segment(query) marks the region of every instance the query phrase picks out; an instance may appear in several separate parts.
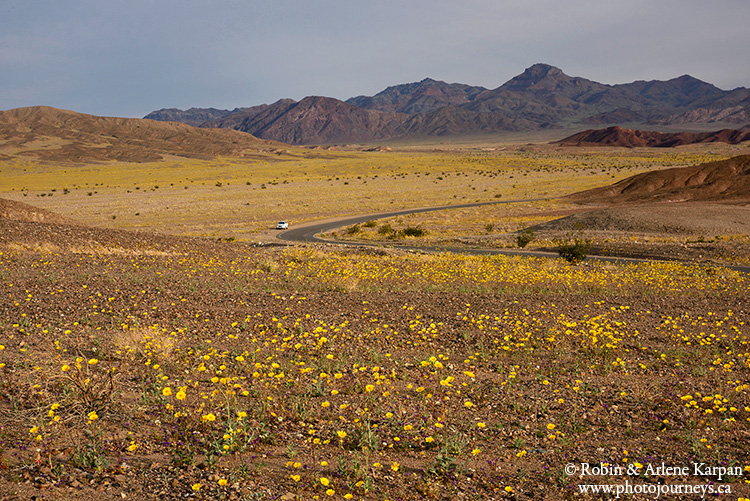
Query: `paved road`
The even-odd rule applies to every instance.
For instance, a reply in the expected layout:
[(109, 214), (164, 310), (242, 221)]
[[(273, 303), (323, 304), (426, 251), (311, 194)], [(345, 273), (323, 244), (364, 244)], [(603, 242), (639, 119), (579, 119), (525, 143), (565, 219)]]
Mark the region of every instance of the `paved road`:
[[(546, 200), (550, 199), (538, 198), (540, 199), (527, 199), (485, 202), (401, 210), (392, 212), (380, 213), (345, 218), (307, 225), (295, 228), (280, 233), (276, 236), (281, 240), (299, 242), (315, 242), (341, 245), (374, 246), (379, 247), (383, 244), (375, 243), (345, 242), (341, 241), (320, 239), (315, 235), (322, 233), (372, 220), (389, 218), (403, 215), (442, 210), (484, 206), (485, 205), (519, 203)], [(477, 255), (498, 255), (555, 258), (560, 256), (555, 252), (491, 249), (476, 249), (457, 247), (412, 246), (396, 244), (390, 244), (389, 247), (407, 250), (434, 252), (450, 252)], [(661, 261), (667, 260), (646, 259), (604, 256), (588, 256), (585, 261), (594, 261), (621, 264)], [(726, 268), (750, 274), (750, 266), (724, 266)]]
[(387, 218), (418, 213), (451, 209), (456, 209), (499, 204), (506, 204), (550, 200), (543, 198), (536, 199), (511, 200), (503, 201), (481, 202), (458, 205), (454, 205), (409, 209), (391, 212), (358, 216), (319, 223), (303, 226), (285, 231), (276, 236), (280, 239), (289, 241), (306, 242), (319, 242), (345, 244), (351, 244), (351, 242), (340, 242), (320, 239), (316, 237), (317, 234), (327, 232), (342, 227), (363, 223), (370, 220)]

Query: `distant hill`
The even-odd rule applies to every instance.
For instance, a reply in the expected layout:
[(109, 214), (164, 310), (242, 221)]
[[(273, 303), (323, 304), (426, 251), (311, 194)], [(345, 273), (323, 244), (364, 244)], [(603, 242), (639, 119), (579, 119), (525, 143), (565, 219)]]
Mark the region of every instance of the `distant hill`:
[(570, 200), (581, 203), (605, 203), (642, 202), (710, 201), (744, 203), (750, 202), (750, 155), (741, 155), (726, 160), (685, 167), (648, 172), (632, 176), (612, 185), (577, 193), (569, 196)]
[(282, 99), (270, 105), (266, 104), (245, 108), (241, 108), (221, 117), (207, 121), (199, 126), (209, 128), (229, 128), (250, 133), (250, 129), (253, 129), (252, 122), (255, 117), (264, 114), (274, 116), (279, 113), (283, 113), (290, 106), (297, 102), (291, 99)]
[(227, 115), (245, 110), (247, 108), (237, 108), (233, 110), (222, 110), (214, 108), (191, 108), (187, 110), (182, 110), (175, 108), (168, 108), (155, 111), (148, 114), (143, 118), (161, 121), (169, 121), (180, 122), (196, 127), (208, 121), (219, 119)]
[(656, 131), (649, 131), (626, 129), (617, 126), (601, 129), (588, 129), (553, 143), (565, 146), (604, 146), (639, 147), (671, 147), (690, 144), (720, 142), (731, 144), (737, 144), (744, 141), (750, 141), (750, 126), (740, 129), (723, 129), (718, 131), (701, 133), (680, 132), (676, 133), (663, 133)]
[(610, 85), (567, 75), (560, 69), (546, 64), (535, 64), (504, 84), (494, 89), (427, 79), (414, 83), (391, 86), (373, 96), (356, 96), (344, 102), (332, 98), (312, 96), (298, 102), (288, 99), (237, 110), (161, 110), (146, 116), (159, 120), (174, 120), (197, 124), (202, 116), (211, 117), (199, 125), (203, 127), (233, 128), (253, 134), (261, 138), (300, 144), (313, 144), (452, 135), (492, 134), (502, 131), (534, 130), (574, 125), (621, 125), (627, 123), (667, 124), (724, 122), (741, 124), (750, 122), (750, 89), (742, 88), (726, 91), (687, 75), (664, 81), (638, 81), (624, 84)]
[(229, 124), (233, 128), (261, 138), (269, 138), (291, 144), (321, 144), (341, 142), (356, 142), (386, 139), (396, 135), (395, 129), (409, 117), (405, 114), (391, 113), (363, 109), (332, 98), (312, 96), (297, 102), (289, 99), (281, 100), (271, 105), (255, 107), (245, 111), (229, 115), (219, 120), (206, 123), (203, 127), (224, 127)]
[(0, 111), (0, 156), (8, 157), (17, 155), (57, 161), (91, 161), (114, 160), (137, 162), (160, 160), (165, 155), (206, 158), (222, 155), (238, 155), (281, 146), (277, 143), (262, 140), (238, 131), (203, 129), (176, 122), (164, 122), (140, 119), (101, 117), (48, 107), (39, 106)]
[(483, 87), (477, 87), (461, 84), (451, 84), (427, 78), (417, 83), (405, 84), (389, 87), (374, 96), (359, 96), (348, 99), (346, 103), (362, 108), (381, 111), (413, 114), (418, 113), (428, 113), (450, 105), (462, 105), (470, 102), (478, 95), (487, 90)]

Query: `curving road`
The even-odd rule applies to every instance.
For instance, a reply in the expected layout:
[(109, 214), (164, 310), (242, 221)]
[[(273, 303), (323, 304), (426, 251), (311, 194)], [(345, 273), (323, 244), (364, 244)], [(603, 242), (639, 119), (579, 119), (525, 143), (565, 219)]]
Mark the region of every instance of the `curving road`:
[[(549, 198), (538, 198), (472, 203), (466, 204), (419, 208), (357, 216), (309, 224), (284, 231), (277, 235), (278, 239), (294, 242), (314, 242), (350, 246), (367, 246), (382, 247), (382, 243), (348, 242), (324, 239), (320, 239), (315, 235), (343, 227), (366, 222), (370, 220), (382, 219), (404, 215), (434, 211), (465, 208), (499, 204), (507, 204), (549, 200)], [(388, 247), (407, 250), (431, 252), (449, 252), (476, 255), (498, 255), (536, 257), (542, 257), (555, 259), (560, 256), (555, 252), (490, 249), (471, 249), (455, 247), (414, 246), (394, 244), (389, 244)], [(647, 259), (590, 255), (584, 260), (620, 264), (650, 262), (668, 262), (668, 260)], [(720, 265), (725, 268), (750, 274), (750, 266), (740, 266)]]
[(344, 242), (320, 239), (316, 237), (317, 234), (327, 232), (338, 228), (366, 222), (370, 220), (387, 218), (418, 213), (452, 209), (468, 208), (489, 205), (518, 203), (548, 200), (550, 198), (538, 198), (536, 199), (530, 199), (484, 202), (471, 203), (467, 204), (407, 209), (398, 211), (357, 216), (307, 225), (285, 231), (277, 235), (277, 238), (288, 241), (331, 243), (346, 245), (351, 245), (351, 242)]

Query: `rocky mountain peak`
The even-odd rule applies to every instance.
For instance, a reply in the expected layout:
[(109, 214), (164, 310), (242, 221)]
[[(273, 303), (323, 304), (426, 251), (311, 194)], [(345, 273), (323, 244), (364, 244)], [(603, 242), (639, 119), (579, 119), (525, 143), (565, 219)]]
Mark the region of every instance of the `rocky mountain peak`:
[(558, 68), (547, 64), (537, 63), (528, 68), (521, 74), (508, 81), (503, 87), (512, 90), (539, 90), (543, 88), (551, 89), (557, 86), (559, 82), (571, 78), (566, 75)]

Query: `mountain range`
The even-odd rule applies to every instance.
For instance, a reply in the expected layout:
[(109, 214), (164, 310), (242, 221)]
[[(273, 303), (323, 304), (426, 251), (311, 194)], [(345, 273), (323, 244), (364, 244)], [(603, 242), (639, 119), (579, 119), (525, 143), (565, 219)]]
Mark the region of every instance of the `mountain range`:
[(274, 103), (227, 110), (192, 108), (188, 110), (164, 109), (150, 113), (143, 118), (165, 121), (176, 121), (207, 128), (230, 128), (249, 133), (259, 138), (294, 144), (325, 144), (376, 141), (392, 139), (491, 134), (503, 131), (521, 131), (576, 126), (638, 124), (657, 125), (719, 122), (733, 124), (750, 124), (750, 89), (742, 87), (727, 91), (687, 75), (665, 81), (653, 80), (611, 85), (566, 75), (561, 69), (545, 64), (536, 64), (495, 89), (439, 81), (427, 78), (419, 82), (392, 86), (373, 96), (357, 96), (344, 101), (328, 97), (308, 96), (299, 101), (282, 99)]

